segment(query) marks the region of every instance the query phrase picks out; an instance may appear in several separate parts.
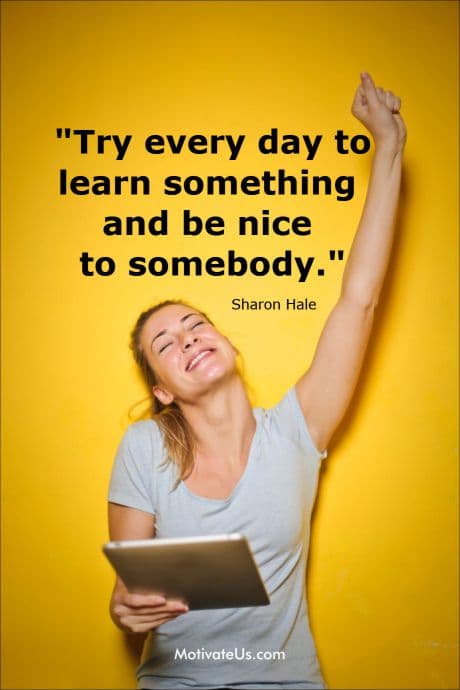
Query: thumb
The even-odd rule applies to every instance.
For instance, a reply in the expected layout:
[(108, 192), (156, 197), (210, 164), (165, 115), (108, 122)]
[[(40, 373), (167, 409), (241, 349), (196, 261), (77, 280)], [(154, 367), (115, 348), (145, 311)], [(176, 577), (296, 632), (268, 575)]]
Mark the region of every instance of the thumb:
[(356, 90), (354, 98), (351, 109), (352, 113), (357, 115), (361, 113), (366, 106), (366, 99), (363, 87), (360, 85)]
[(370, 74), (366, 72), (362, 72), (360, 76), (361, 76), (361, 81), (363, 92), (369, 106), (371, 107), (379, 104), (379, 100), (373, 80)]

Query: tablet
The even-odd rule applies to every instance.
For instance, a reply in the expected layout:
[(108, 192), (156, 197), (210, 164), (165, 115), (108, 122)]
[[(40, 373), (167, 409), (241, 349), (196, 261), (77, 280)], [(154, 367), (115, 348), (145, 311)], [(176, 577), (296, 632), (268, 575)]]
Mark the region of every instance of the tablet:
[(247, 539), (242, 534), (213, 535), (215, 536), (125, 541), (113, 541), (103, 545), (103, 551), (130, 592), (141, 593), (156, 593), (186, 602), (190, 610), (255, 606), (268, 605), (270, 601)]

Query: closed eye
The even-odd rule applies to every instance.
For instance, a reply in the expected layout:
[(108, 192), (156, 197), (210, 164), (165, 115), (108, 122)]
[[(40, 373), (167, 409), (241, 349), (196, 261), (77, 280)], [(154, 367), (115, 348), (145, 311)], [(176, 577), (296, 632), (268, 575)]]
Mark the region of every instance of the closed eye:
[[(171, 345), (174, 343), (170, 342), (169, 342), (162, 345), (158, 351), (158, 354), (160, 354)], [(206, 322), (202, 320), (197, 322), (190, 327), (190, 331), (201, 325), (204, 325)], [(163, 334), (162, 334), (160, 335), (165, 335)]]

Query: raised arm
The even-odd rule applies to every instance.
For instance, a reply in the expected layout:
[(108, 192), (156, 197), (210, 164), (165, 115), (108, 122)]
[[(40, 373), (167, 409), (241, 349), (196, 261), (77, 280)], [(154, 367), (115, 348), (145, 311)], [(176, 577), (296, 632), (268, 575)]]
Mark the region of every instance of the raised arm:
[(296, 384), (298, 398), (315, 444), (321, 450), (327, 447), (332, 435), (345, 413), (357, 382), (372, 327), (373, 319), (390, 256), (394, 233), (395, 219), (400, 187), (402, 157), (406, 136), (405, 125), (399, 113), (401, 101), (391, 92), (375, 87), (370, 75), (363, 73), (352, 106), (352, 112), (366, 127), (374, 138), (375, 151), (365, 205), (345, 268), (340, 298), (326, 321), (311, 366)]

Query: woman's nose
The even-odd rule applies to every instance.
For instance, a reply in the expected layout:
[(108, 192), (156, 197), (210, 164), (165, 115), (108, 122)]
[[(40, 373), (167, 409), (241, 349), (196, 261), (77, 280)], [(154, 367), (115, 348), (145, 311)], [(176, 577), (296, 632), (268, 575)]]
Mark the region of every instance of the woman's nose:
[(189, 349), (194, 343), (198, 342), (199, 338), (196, 334), (189, 333), (185, 333), (182, 339), (182, 348), (184, 351)]

